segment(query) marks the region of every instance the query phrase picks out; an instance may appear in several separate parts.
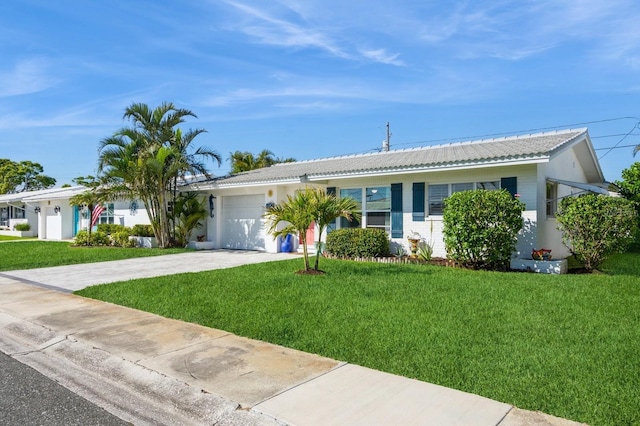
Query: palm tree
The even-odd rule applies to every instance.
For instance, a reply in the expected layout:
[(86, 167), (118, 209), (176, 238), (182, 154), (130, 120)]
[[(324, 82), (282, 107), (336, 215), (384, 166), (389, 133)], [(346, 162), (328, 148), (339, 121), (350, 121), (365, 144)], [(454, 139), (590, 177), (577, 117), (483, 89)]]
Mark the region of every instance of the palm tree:
[(194, 192), (179, 193), (175, 201), (174, 208), (174, 213), (176, 217), (175, 230), (176, 228), (176, 243), (180, 246), (185, 246), (192, 231), (201, 227), (203, 221), (207, 216), (207, 211), (204, 205), (204, 201), (200, 199), (198, 194)]
[[(303, 253), (305, 272), (310, 270), (306, 237), (306, 230), (315, 219), (312, 207), (312, 192), (309, 188), (296, 193), (295, 196), (288, 195), (286, 201), (267, 208), (266, 212), (264, 216), (268, 224), (268, 232), (276, 237), (285, 237), (289, 234), (300, 234), (300, 242), (303, 248)], [(284, 227), (278, 229), (279, 225), (284, 223)]]
[(110, 181), (110, 188), (114, 195), (141, 199), (146, 206), (152, 226), (160, 247), (168, 247), (171, 243), (171, 228), (169, 224), (168, 203), (170, 194), (177, 183), (177, 178), (191, 172), (201, 173), (207, 171), (203, 163), (199, 162), (199, 157), (208, 157), (220, 161), (219, 155), (209, 149), (201, 148), (192, 153), (189, 152), (192, 140), (205, 130), (190, 130), (183, 134), (176, 126), (184, 122), (186, 117), (197, 117), (191, 110), (177, 108), (171, 103), (165, 103), (153, 109), (143, 103), (135, 103), (126, 108), (123, 118), (131, 122), (133, 126), (123, 128), (101, 141), (99, 148), (100, 155), (98, 169)]
[(273, 153), (271, 151), (264, 149), (257, 156), (249, 152), (236, 151), (230, 154), (231, 166), (231, 173), (234, 174), (271, 166), (275, 164), (289, 162), (295, 162), (295, 158), (275, 158)]
[(96, 206), (98, 205), (106, 199), (106, 195), (104, 191), (100, 190), (100, 180), (93, 176), (88, 176), (86, 177), (78, 177), (73, 179), (73, 182), (79, 185), (82, 185), (88, 188), (86, 191), (75, 195), (70, 198), (69, 204), (73, 206), (86, 206), (88, 211), (89, 224), (88, 225), (88, 237), (86, 243), (87, 246), (91, 244), (92, 217)]
[(343, 217), (350, 221), (354, 218), (359, 221), (361, 215), (358, 211), (359, 207), (354, 199), (348, 197), (342, 198), (337, 198), (335, 194), (329, 194), (323, 190), (319, 189), (312, 189), (311, 196), (312, 208), (316, 225), (318, 228), (318, 238), (314, 269), (318, 272), (319, 259), (321, 248), (321, 240), (322, 234), (329, 225), (338, 218)]
[[(177, 155), (173, 160), (178, 166), (178, 171), (170, 185), (171, 201), (175, 208), (177, 193), (178, 181), (179, 178), (185, 179), (189, 175), (193, 176), (202, 175), (208, 179), (211, 177), (204, 161), (209, 160), (216, 162), (220, 165), (222, 160), (220, 155), (215, 151), (208, 148), (200, 146), (193, 150), (192, 141), (200, 134), (207, 131), (203, 129), (188, 130), (184, 134), (181, 129), (176, 129), (172, 138), (169, 144), (174, 148)], [(175, 229), (176, 224), (175, 220), (176, 210), (172, 210), (173, 229)]]
[[(340, 217), (345, 217), (349, 221), (360, 216), (358, 204), (352, 198), (338, 198), (333, 194), (328, 194), (324, 190), (315, 188), (307, 188), (303, 191), (299, 191), (293, 196), (288, 196), (286, 201), (268, 208), (265, 215), (269, 225), (268, 232), (276, 237), (284, 237), (288, 234), (299, 234), (302, 247), (305, 265), (305, 272), (310, 270), (306, 237), (306, 231), (314, 221), (318, 228), (318, 249), (316, 253), (314, 270), (318, 271), (321, 237), (329, 224), (334, 220)], [(278, 225), (284, 221), (285, 226), (278, 231)]]

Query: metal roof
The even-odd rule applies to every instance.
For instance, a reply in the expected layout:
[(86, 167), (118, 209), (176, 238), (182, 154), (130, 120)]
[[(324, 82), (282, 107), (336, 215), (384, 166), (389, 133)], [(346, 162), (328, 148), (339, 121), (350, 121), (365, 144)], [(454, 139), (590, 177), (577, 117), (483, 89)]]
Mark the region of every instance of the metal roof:
[(574, 141), (581, 140), (587, 137), (587, 129), (577, 129), (485, 140), (454, 143), (450, 144), (345, 156), (278, 164), (268, 167), (217, 178), (198, 184), (199, 188), (208, 184), (220, 187), (251, 184), (317, 180), (343, 176), (381, 174), (408, 171), (419, 171), (469, 166), (479, 164), (504, 164), (531, 161), (543, 161), (551, 156), (553, 152), (561, 149)]

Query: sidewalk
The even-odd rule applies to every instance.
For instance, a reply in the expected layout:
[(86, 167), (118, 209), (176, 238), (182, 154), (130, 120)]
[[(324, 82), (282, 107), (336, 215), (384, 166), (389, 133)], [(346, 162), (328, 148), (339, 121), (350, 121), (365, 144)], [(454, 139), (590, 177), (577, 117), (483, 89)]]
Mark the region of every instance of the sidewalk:
[[(0, 273), (0, 350), (41, 372), (121, 418), (134, 424), (319, 425), (433, 424), (442, 425), (571, 425), (575, 423), (538, 413), (523, 411), (490, 399), (234, 335), (227, 332), (164, 318), (156, 315), (68, 294), (53, 288), (69, 291), (80, 282), (85, 285), (96, 272), (81, 264), (70, 267)], [(140, 259), (136, 262), (107, 262), (99, 267), (112, 277), (124, 275), (125, 264), (131, 273), (152, 259), (165, 259), (155, 265), (156, 274), (202, 268), (205, 259), (216, 267), (275, 259), (264, 253), (203, 252)]]

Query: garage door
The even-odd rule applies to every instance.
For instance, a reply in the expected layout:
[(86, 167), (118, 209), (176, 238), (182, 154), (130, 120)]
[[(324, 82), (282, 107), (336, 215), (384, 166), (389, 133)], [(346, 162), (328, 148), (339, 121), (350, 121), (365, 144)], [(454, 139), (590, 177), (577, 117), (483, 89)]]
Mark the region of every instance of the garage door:
[(222, 200), (222, 214), (223, 218), (222, 229), (222, 246), (226, 248), (236, 249), (265, 250), (265, 242), (261, 218), (264, 211), (265, 198), (263, 194), (258, 195), (225, 196)]

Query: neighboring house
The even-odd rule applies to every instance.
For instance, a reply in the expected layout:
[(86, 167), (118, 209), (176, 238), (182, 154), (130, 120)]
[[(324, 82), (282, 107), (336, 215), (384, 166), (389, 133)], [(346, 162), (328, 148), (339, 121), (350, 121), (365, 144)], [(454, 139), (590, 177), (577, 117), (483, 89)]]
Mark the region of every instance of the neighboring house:
[[(522, 256), (528, 256), (533, 248), (552, 248), (555, 259), (569, 255), (561, 240), (554, 216), (560, 199), (587, 191), (608, 194), (602, 172), (586, 128), (504, 138), (346, 156), (279, 164), (265, 168), (191, 184), (182, 189), (201, 191), (209, 200), (210, 216), (202, 233), (219, 248), (279, 251), (279, 243), (266, 233), (263, 215), (266, 205), (280, 202), (304, 187), (320, 187), (341, 197), (352, 197), (361, 205), (362, 218), (360, 222), (339, 221), (335, 227), (366, 227), (383, 229), (389, 234), (392, 246), (408, 248), (407, 236), (415, 230), (424, 240), (433, 242), (435, 256), (446, 256), (442, 230), (443, 201), (453, 192), (472, 189), (505, 189), (525, 203), (526, 209), (523, 215), (525, 226), (519, 237), (517, 249)], [(311, 228), (307, 235), (317, 240), (316, 230)]]
[[(69, 187), (0, 195), (0, 213), (6, 211), (8, 216), (17, 214), (18, 218), (7, 219), (8, 225), (11, 229), (15, 223), (28, 222), (33, 232), (39, 239), (54, 240), (72, 239), (80, 229), (88, 229), (88, 209), (70, 205), (70, 198), (87, 190), (84, 186)], [(142, 203), (135, 201), (119, 201), (104, 203), (105, 208), (97, 223), (116, 223), (128, 226), (132, 226), (139, 223), (148, 225), (149, 219)]]

